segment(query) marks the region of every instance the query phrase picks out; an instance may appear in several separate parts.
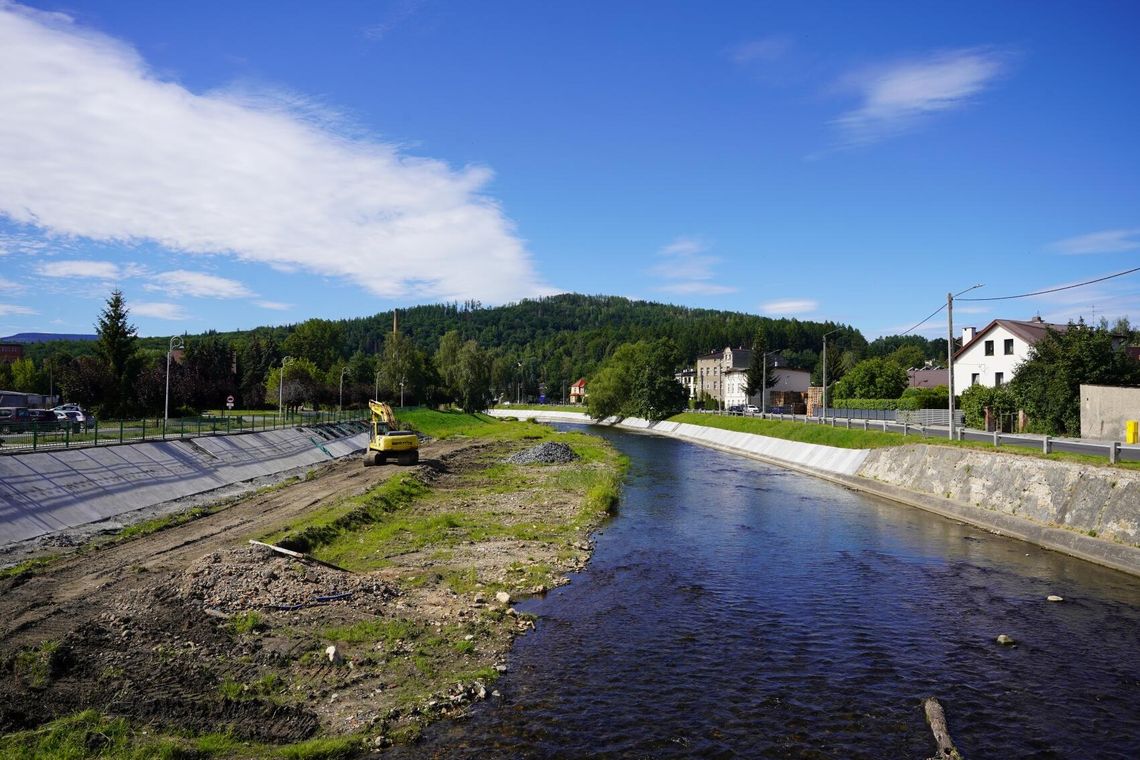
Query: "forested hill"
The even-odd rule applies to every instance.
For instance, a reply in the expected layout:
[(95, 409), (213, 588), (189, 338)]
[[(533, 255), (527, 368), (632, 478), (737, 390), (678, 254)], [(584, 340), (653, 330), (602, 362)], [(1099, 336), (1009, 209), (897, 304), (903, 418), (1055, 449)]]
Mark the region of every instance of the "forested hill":
[[(476, 302), (416, 306), (398, 311), (401, 341), (411, 340), (423, 362), (430, 363), (445, 333), (457, 331), (462, 341), (475, 340), (482, 349), (491, 351), (496, 387), (504, 387), (512, 376), (558, 389), (581, 377), (590, 377), (602, 362), (624, 343), (668, 337), (675, 342), (685, 363), (691, 366), (697, 355), (733, 347), (750, 347), (761, 332), (767, 349), (781, 351), (791, 365), (818, 372), (823, 334), (828, 333), (829, 365), (838, 375), (865, 356), (886, 355), (905, 344), (913, 354), (906, 366), (945, 354), (945, 343), (915, 336), (880, 338), (870, 345), (855, 327), (832, 323), (769, 318), (737, 312), (694, 308), (615, 297), (565, 294), (486, 309)], [(263, 383), (267, 372), (286, 355), (310, 360), (318, 371), (336, 374), (347, 363), (353, 380), (364, 385), (391, 360), (385, 351), (399, 346), (391, 341), (393, 314), (390, 310), (373, 316), (343, 320), (311, 319), (295, 325), (262, 327), (247, 331), (184, 336), (187, 349), (193, 355), (206, 350), (221, 357), (236, 355), (243, 389)], [(60, 341), (25, 345), (25, 354), (39, 366), (46, 362), (94, 354), (95, 343)], [(138, 346), (150, 361), (162, 363), (170, 337), (139, 338)]]

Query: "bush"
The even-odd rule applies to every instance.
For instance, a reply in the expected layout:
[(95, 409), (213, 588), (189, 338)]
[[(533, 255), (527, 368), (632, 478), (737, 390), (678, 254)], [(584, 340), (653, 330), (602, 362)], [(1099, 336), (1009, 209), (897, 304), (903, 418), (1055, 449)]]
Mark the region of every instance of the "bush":
[(833, 408), (860, 410), (912, 410), (921, 408), (916, 400), (904, 398), (882, 399), (867, 399), (857, 398), (841, 399), (829, 399), (829, 406)]
[(932, 388), (908, 388), (902, 395), (902, 399), (907, 400), (913, 399), (918, 404), (917, 409), (942, 409), (948, 407), (949, 391), (947, 386), (939, 386)]
[(984, 428), (985, 424), (985, 408), (990, 407), (992, 413), (1003, 417), (1017, 411), (1017, 404), (1015, 398), (1007, 387), (990, 387), (979, 385), (973, 385), (961, 393), (958, 407), (964, 412), (967, 427)]

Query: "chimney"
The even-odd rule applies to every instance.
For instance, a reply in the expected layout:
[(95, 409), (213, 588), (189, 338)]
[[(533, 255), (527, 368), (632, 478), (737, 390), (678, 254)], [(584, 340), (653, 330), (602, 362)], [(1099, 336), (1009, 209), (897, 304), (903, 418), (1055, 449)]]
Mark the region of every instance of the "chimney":
[(962, 345), (965, 345), (970, 342), (975, 338), (976, 329), (972, 326), (968, 327), (964, 327), (962, 330)]

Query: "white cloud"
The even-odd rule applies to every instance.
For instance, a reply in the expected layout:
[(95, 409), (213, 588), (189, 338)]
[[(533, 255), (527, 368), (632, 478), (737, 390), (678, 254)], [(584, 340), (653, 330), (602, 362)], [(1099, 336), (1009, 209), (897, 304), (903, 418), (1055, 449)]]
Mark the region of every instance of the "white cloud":
[(714, 268), (720, 259), (713, 256), (702, 255), (707, 249), (707, 244), (698, 238), (682, 236), (659, 250), (657, 255), (665, 260), (651, 268), (651, 274), (665, 281), (656, 289), (662, 292), (690, 295), (716, 295), (735, 292), (738, 288), (717, 284), (712, 281), (715, 275)]
[(807, 299), (788, 299), (783, 300), (768, 302), (761, 305), (761, 311), (767, 314), (785, 315), (786, 314), (800, 314), (813, 312), (818, 309), (818, 301)]
[(153, 241), (169, 249), (194, 254), (211, 253), (348, 280), (381, 297), (502, 302), (550, 292), (537, 275), (531, 257), (496, 201), (482, 194), (492, 172), (482, 167), (451, 168), (441, 161), (404, 155), (393, 145), (336, 130), (320, 112), (295, 101), (281, 103), (224, 92), (198, 94), (157, 76), (131, 47), (79, 26), (66, 17), (0, 3), (0, 167), (0, 214), (49, 234), (77, 236), (102, 241)]
[(45, 262), (36, 267), (36, 272), (42, 276), (53, 278), (74, 278), (104, 280), (116, 280), (123, 279), (128, 276), (127, 270), (112, 262), (89, 260), (66, 260), (60, 261)]
[(163, 292), (173, 295), (182, 295), (196, 297), (227, 299), (251, 297), (253, 293), (241, 283), (235, 280), (202, 273), (183, 270), (174, 270), (155, 275), (151, 282), (143, 286), (146, 290)]
[(163, 302), (142, 302), (129, 306), (129, 314), (134, 317), (145, 317), (173, 321), (183, 321), (190, 317), (181, 305)]
[(255, 305), (263, 309), (284, 311), (292, 308), (292, 304), (271, 301), (259, 300), (254, 302)]
[(733, 48), (730, 55), (737, 64), (743, 65), (758, 61), (768, 62), (780, 59), (791, 49), (792, 43), (789, 38), (781, 36), (770, 36), (743, 43)]
[(29, 308), (21, 305), (0, 303), (0, 316), (19, 315), (33, 315), (39, 313)]
[(934, 54), (921, 59), (904, 61), (851, 73), (840, 82), (840, 89), (857, 93), (860, 103), (856, 108), (841, 115), (836, 121), (847, 144), (868, 144), (909, 129), (931, 115), (963, 107), (988, 86), (1007, 68), (1009, 54), (988, 48), (967, 48)]
[(1127, 228), (1101, 231), (1065, 239), (1049, 244), (1049, 249), (1065, 254), (1119, 253), (1140, 249), (1140, 228)]

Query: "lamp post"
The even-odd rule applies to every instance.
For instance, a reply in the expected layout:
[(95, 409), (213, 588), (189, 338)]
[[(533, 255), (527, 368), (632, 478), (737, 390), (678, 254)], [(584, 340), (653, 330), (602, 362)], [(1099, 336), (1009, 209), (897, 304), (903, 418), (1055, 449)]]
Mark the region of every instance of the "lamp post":
[(283, 405), (283, 382), (286, 366), (293, 361), (293, 357), (289, 356), (282, 357), (281, 371), (279, 375), (279, 415), (284, 416)]
[(170, 374), (171, 359), (172, 353), (176, 349), (180, 350), (184, 348), (184, 342), (182, 337), (178, 336), (174, 336), (170, 340), (167, 356), (166, 368), (165, 395), (163, 426), (164, 435), (169, 415), (169, 396)]
[(520, 360), (517, 365), (519, 371), (516, 392), (517, 390), (516, 404), (521, 404), (521, 392), (522, 370), (522, 363)]
[(338, 411), (343, 413), (343, 383), (345, 374), (348, 372), (348, 367), (343, 367), (340, 374), (339, 389), (339, 398)]
[(949, 414), (948, 425), (948, 432), (949, 440), (954, 440), (955, 430), (954, 369), (953, 365), (954, 357), (953, 312), (953, 299), (965, 293), (983, 286), (982, 284), (977, 284), (956, 294), (948, 293), (947, 298), (948, 330), (948, 407)]
[(761, 417), (766, 418), (767, 411), (769, 407), (767, 377), (767, 356), (780, 352), (777, 350), (764, 352), (762, 356), (762, 381), (761, 398), (762, 402)]
[(841, 330), (837, 329), (824, 334), (822, 341), (823, 345), (822, 360), (823, 367), (822, 386), (822, 395), (823, 421), (826, 425), (827, 417), (827, 337), (832, 334), (839, 332)]
[(379, 382), (381, 371), (377, 370), (375, 373), (374, 382), (374, 392), (373, 399), (378, 401), (379, 397)]

